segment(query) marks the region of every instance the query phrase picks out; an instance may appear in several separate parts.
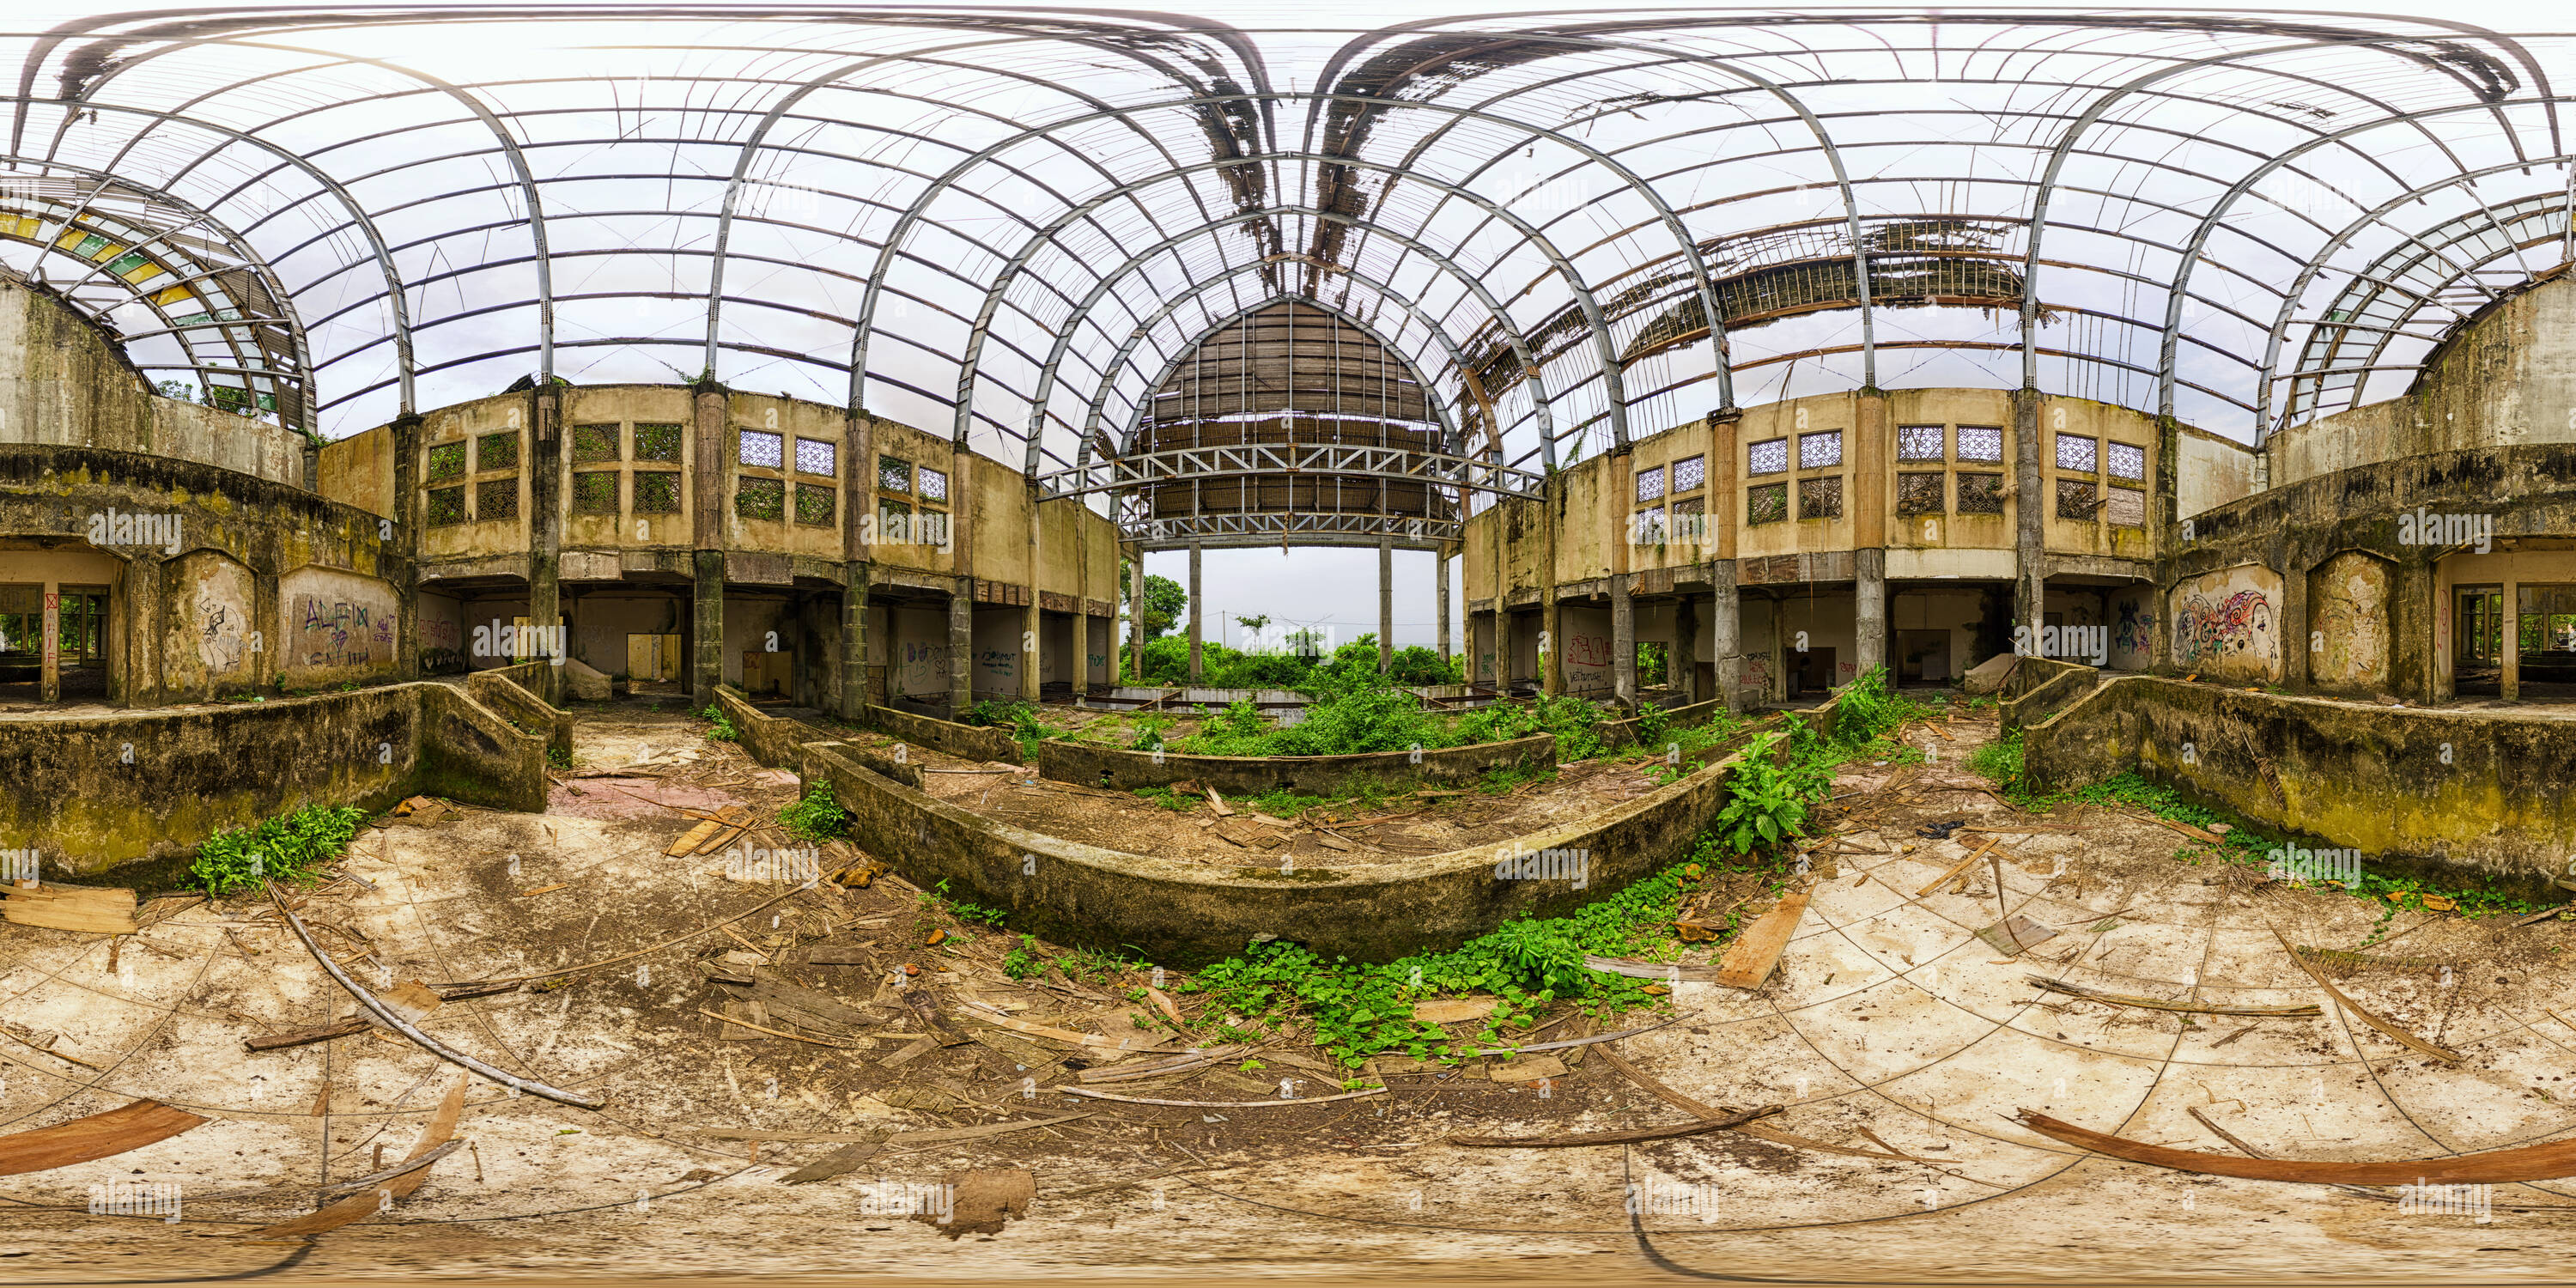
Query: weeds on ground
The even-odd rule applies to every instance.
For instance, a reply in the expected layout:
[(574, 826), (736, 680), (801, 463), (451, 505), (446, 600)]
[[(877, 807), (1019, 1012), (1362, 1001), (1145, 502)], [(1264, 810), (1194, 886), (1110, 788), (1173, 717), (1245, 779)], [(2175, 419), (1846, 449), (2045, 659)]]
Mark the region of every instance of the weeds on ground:
[(308, 805), (289, 814), (271, 818), (252, 827), (218, 832), (202, 844), (189, 876), (212, 896), (259, 888), (264, 879), (294, 886), (308, 886), (317, 882), (320, 868), (340, 857), (368, 815), (358, 807)]
[(573, 756), (567, 749), (548, 747), (547, 760), (550, 767), (563, 770), (569, 770), (575, 767)]
[(704, 736), (710, 740), (724, 742), (739, 742), (740, 736), (739, 731), (719, 706), (711, 704), (699, 714), (712, 722)]
[(853, 817), (838, 805), (834, 788), (829, 781), (814, 783), (797, 802), (780, 812), (781, 826), (796, 838), (811, 842), (827, 842), (846, 835)]
[(1011, 699), (1002, 701), (988, 700), (977, 701), (970, 708), (965, 723), (972, 726), (992, 727), (1004, 730), (1019, 747), (1024, 757), (1034, 760), (1038, 753), (1038, 745), (1052, 735), (1040, 721), (1036, 708), (1024, 700)]
[(1204, 799), (1194, 794), (1174, 791), (1169, 785), (1135, 789), (1135, 794), (1154, 804), (1175, 812), (1187, 813), (1203, 805)]
[(980, 905), (968, 901), (951, 899), (947, 896), (948, 880), (942, 878), (932, 889), (920, 891), (916, 896), (916, 903), (923, 913), (943, 914), (962, 924), (975, 923), (990, 927), (999, 926), (1008, 916), (1007, 910)]

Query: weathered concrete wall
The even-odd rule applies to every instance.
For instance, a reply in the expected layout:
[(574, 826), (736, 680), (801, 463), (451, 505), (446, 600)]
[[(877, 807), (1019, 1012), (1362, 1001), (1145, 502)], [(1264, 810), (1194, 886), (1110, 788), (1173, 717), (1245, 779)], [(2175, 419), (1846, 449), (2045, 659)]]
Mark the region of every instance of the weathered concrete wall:
[(315, 490), (323, 495), (389, 519), (399, 517), (394, 498), (395, 437), (389, 426), (379, 426), (322, 446), (318, 455)]
[(305, 436), (278, 424), (159, 396), (120, 347), (51, 293), (0, 275), (0, 444), (44, 444), (129, 452), (203, 464), (277, 482), (300, 485), (303, 480)]
[(2129, 675), (2110, 680), (2085, 699), (2025, 732), (2025, 772), (2036, 791), (2066, 790), (2131, 768), (2264, 823), (2361, 849), (2368, 859), (2457, 865), (2535, 882), (2560, 873), (2576, 843), (2576, 723), (2493, 710), (2445, 711), (2259, 693)]
[(282, 642), (281, 673), (290, 686), (311, 687), (390, 676), (399, 666), (396, 636), (399, 617), (394, 588), (381, 579), (329, 568), (307, 567), (288, 573), (279, 579), (277, 625), (271, 638)]
[(752, 705), (741, 691), (728, 684), (715, 689), (716, 703), (738, 731), (740, 746), (754, 759), (763, 765), (775, 768), (795, 768), (802, 763), (802, 745), (816, 736), (815, 729), (801, 721), (767, 714)]
[(2018, 728), (2039, 722), (2091, 692), (2100, 681), (2102, 672), (2090, 666), (2037, 656), (2024, 656), (2008, 678), (1999, 705), (2002, 728)]
[(2269, 683), (2282, 679), (2282, 591), (2280, 575), (2258, 564), (2246, 564), (2207, 573), (2174, 586), (2167, 599), (2174, 632), (2174, 657), (2178, 666), (2214, 679)]
[(2576, 308), (2576, 282), (2561, 276), (2487, 306), (2437, 348), (2406, 394), (2283, 429), (2267, 442), (2274, 487), (2348, 469), (2419, 455), (2476, 449), (2576, 442)]
[(35, 848), (48, 866), (83, 874), (191, 852), (208, 836), (312, 804), (357, 804), (373, 810), (421, 791), (500, 808), (537, 811), (545, 808), (544, 738), (523, 734), (452, 686), (416, 683), (293, 699), (91, 717), (0, 716), (0, 848)]
[(2387, 691), (2390, 685), (2391, 626), (2389, 609), (2394, 567), (2389, 561), (2360, 550), (2339, 553), (2309, 574), (2310, 683), (2319, 689), (2369, 694)]
[[(1726, 704), (1719, 698), (1668, 709), (1662, 715), (1667, 728), (1676, 729), (1697, 725), (1726, 710)], [(1604, 748), (1615, 749), (1635, 745), (1645, 716), (1640, 716), (1601, 723), (1599, 732)]]
[(2255, 454), (2247, 445), (2194, 427), (2180, 427), (2178, 437), (2177, 517), (2190, 517), (2253, 494)]
[(1016, 764), (1023, 763), (1018, 743), (998, 728), (966, 725), (873, 705), (866, 708), (867, 724), (900, 740), (928, 747), (952, 755), (970, 759)]
[(1369, 785), (1399, 787), (1422, 783), (1473, 783), (1496, 768), (1545, 769), (1556, 764), (1554, 735), (1545, 734), (1507, 742), (1424, 750), (1418, 754), (1405, 751), (1328, 756), (1233, 757), (1156, 753), (1052, 739), (1039, 744), (1040, 776), (1058, 781), (1131, 790), (1191, 780), (1226, 794), (1256, 794), (1282, 787), (1308, 795), (1331, 795)]
[[(1295, 940), (1322, 954), (1380, 962), (1418, 951), (1451, 948), (1521, 914), (1557, 915), (1602, 898), (1680, 857), (1728, 799), (1725, 776), (1732, 759), (1607, 811), (1505, 842), (1359, 871), (1246, 867), (1215, 876), (1208, 867), (1065, 841), (987, 819), (872, 773), (826, 744), (806, 746), (806, 781), (828, 781), (854, 818), (853, 835), (912, 839), (882, 852), (907, 879), (926, 887), (946, 880), (949, 895), (1008, 910), (1012, 927), (1059, 942), (1110, 949), (1129, 944), (1156, 961), (1189, 967), (1239, 953), (1256, 934)], [(1582, 852), (1585, 883), (1496, 876), (1504, 859), (1551, 849)]]

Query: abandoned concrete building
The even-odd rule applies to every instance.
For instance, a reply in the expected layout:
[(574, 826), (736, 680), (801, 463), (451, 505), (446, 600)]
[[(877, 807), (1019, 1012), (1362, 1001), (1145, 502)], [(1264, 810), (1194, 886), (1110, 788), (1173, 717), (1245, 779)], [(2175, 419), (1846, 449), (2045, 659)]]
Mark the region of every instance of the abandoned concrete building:
[[(2562, 1211), (2559, 1123), (2523, 1068), (2563, 1058), (2576, 975), (2557, 963), (2576, 846), (2576, 156), (2563, 136), (2576, 43), (2427, 17), (1636, 11), (1282, 22), (1105, 11), (712, 6), (276, 8), (82, 15), (0, 34), (21, 71), (0, 186), (0, 1088), (0, 1176), (69, 1266), (79, 1218), (43, 1185), (183, 1184), (260, 1238), (544, 1213), (577, 1222), (547, 1267), (682, 1267), (704, 1246), (643, 1214), (742, 1178), (851, 1184), (884, 1144), (935, 1152), (973, 1227), (1097, 1265), (1277, 1245), (1362, 1266), (1335, 1232), (1447, 1184), (1460, 1241), (1385, 1256), (1498, 1259), (1520, 1194), (1587, 1194), (1547, 1252), (1653, 1250), (1641, 1210), (1749, 1232), (1941, 1217), (1950, 1252), (2074, 1256), (2030, 1232), (2091, 1210), (2061, 1175), (2231, 1178), (2202, 1200), (2244, 1219), (2296, 1185), (2312, 1232), (2402, 1158)], [(1243, 552), (1374, 551), (1376, 672), (1309, 655), (1257, 689), (1224, 684), (1207, 589)], [(1239, 983), (1294, 952), (1312, 973), (1470, 959), (1515, 934), (1514, 985), (1445, 998), (1419, 965), (1362, 1024)], [(2184, 1203), (2082, 1256), (2105, 1274), (2223, 1239)], [(1200, 1231), (1149, 1223), (1176, 1168), (1252, 1177)], [(2419, 1081), (2482, 1061), (2494, 1100), (2418, 1081), (2328, 1115), (2323, 1089), (2407, 1062)], [(1431, 568), (1430, 629), (1400, 640), (1396, 560)], [(822, 1187), (747, 1198), (728, 1221), (770, 1238)], [(2240, 1096), (2225, 1138), (2175, 1069), (2188, 1058)], [(1165, 1135), (1222, 1157), (1080, 1174)], [(1846, 1024), (1881, 1001), (1908, 1018), (1901, 1058)], [(1770, 815), (1740, 776), (1773, 765), (1806, 797)], [(1636, 1145), (1640, 1182), (1548, 1150)], [(2220, 1052), (2189, 1016), (2243, 1016), (2257, 1040)], [(1445, 683), (1390, 682), (1403, 645), (1429, 647)], [(1145, 561), (1187, 558), (1168, 624)], [(2458, 968), (2462, 993), (2351, 972)], [(1278, 1113), (1292, 1132), (1237, 1140), (1225, 1115)], [(459, 1114), (497, 1148), (460, 1179)], [(1652, 913), (1596, 943), (1607, 894)], [(866, 1236), (947, 1267), (891, 1219)], [(777, 1269), (826, 1265), (831, 1249), (787, 1240)], [(556, 1119), (615, 1139), (574, 1159)], [(325, 1240), (350, 1270), (401, 1254)], [(2409, 955), (2372, 957), (2402, 910)]]

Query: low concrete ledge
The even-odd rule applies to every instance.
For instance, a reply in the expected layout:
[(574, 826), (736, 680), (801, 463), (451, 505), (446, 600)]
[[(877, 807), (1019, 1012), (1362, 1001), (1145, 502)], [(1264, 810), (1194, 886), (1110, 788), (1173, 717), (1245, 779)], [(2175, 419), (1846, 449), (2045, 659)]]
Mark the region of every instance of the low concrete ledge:
[[(946, 880), (950, 896), (1008, 910), (1012, 927), (1059, 942), (1105, 949), (1131, 948), (1168, 965), (1195, 966), (1233, 955), (1262, 933), (1303, 943), (1319, 953), (1377, 962), (1456, 946), (1521, 914), (1560, 915), (1599, 899), (1681, 857), (1730, 798), (1726, 776), (1736, 757), (1598, 814), (1504, 842), (1349, 872), (1325, 868), (1217, 867), (1089, 846), (1000, 823), (889, 780), (827, 742), (804, 747), (806, 782), (827, 781), (853, 820), (853, 835), (925, 889)], [(1581, 889), (1560, 862), (1552, 879), (1502, 876), (1521, 857), (1581, 855)]]
[(866, 709), (867, 724), (904, 742), (928, 747), (944, 753), (968, 759), (1016, 764), (1024, 763), (1019, 744), (1000, 729), (972, 726), (870, 704)]
[(1555, 736), (1544, 734), (1513, 741), (1424, 750), (1418, 756), (1409, 751), (1304, 757), (1226, 757), (1154, 752), (1053, 739), (1039, 744), (1039, 775), (1057, 781), (1130, 790), (1193, 780), (1227, 794), (1257, 794), (1284, 787), (1308, 795), (1328, 795), (1365, 784), (1393, 787), (1426, 782), (1448, 784), (1475, 782), (1495, 768), (1546, 769), (1556, 765)]
[[(1666, 728), (1680, 728), (1699, 724), (1726, 709), (1723, 700), (1711, 699), (1664, 710), (1663, 715)], [(1639, 737), (1639, 730), (1646, 717), (1641, 715), (1603, 723), (1600, 727), (1603, 746), (1608, 749), (1617, 749), (1635, 745)]]
[(2035, 656), (2024, 656), (2008, 678), (1999, 708), (2002, 729), (2024, 728), (2045, 720), (2097, 688), (2104, 672), (2091, 666)]
[(740, 745), (758, 763), (771, 768), (796, 768), (802, 764), (802, 745), (813, 738), (816, 731), (802, 721), (770, 715), (756, 708), (744, 693), (733, 686), (721, 684), (715, 690), (716, 705), (736, 728)]
[(297, 698), (68, 718), (37, 715), (0, 716), (0, 848), (37, 850), (48, 871), (85, 874), (191, 854), (208, 836), (315, 803), (381, 809), (408, 795), (426, 793), (503, 809), (543, 811), (547, 799), (546, 738), (525, 733), (454, 685), (417, 682)]
[(541, 661), (502, 669), (474, 672), (467, 677), (466, 688), (478, 702), (506, 716), (514, 724), (544, 729), (548, 753), (568, 763), (573, 750), (573, 717), (538, 696), (542, 688), (532, 686), (556, 682), (553, 675), (531, 673), (531, 667), (546, 673), (556, 669)]
[(2537, 885), (2561, 871), (2576, 843), (2576, 723), (2506, 711), (2403, 708), (2212, 686), (2150, 676), (2113, 677), (2048, 720), (2025, 729), (2025, 775), (2033, 790), (2061, 792), (2130, 770), (2231, 808), (2253, 820), (2360, 849), (2368, 861), (2461, 866)]

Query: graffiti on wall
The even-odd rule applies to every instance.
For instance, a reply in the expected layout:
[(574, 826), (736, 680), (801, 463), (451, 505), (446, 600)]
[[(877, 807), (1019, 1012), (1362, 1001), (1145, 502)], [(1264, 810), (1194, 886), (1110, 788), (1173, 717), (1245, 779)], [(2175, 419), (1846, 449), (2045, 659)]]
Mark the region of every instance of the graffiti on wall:
[(1016, 681), (1019, 656), (1018, 651), (1007, 651), (986, 648), (976, 652), (976, 666), (985, 677), (995, 681)]
[(241, 668), (246, 657), (246, 636), (237, 606), (226, 602), (210, 591), (200, 593), (196, 605), (199, 635), (197, 652), (211, 674), (226, 674)]
[(2281, 643), (2277, 620), (2281, 581), (2276, 574), (2255, 564), (2205, 574), (2176, 587), (2171, 598), (2176, 663), (2214, 678), (2272, 682), (2279, 680)]
[(2131, 655), (2144, 654), (2151, 649), (2151, 627), (2144, 599), (2134, 596), (2120, 598), (2115, 607), (2115, 621), (2113, 629), (2114, 652)]
[(1770, 689), (1771, 681), (1770, 657), (1762, 654), (1747, 654), (1740, 659), (1739, 688), (1757, 688), (1767, 693)]
[(910, 694), (939, 692), (946, 688), (949, 653), (949, 646), (943, 643), (907, 642), (895, 645), (896, 663), (892, 688), (894, 692)]
[(2362, 689), (2384, 688), (2389, 679), (2389, 626), (2386, 609), (2391, 585), (2386, 562), (2355, 550), (2337, 555), (2314, 573), (2311, 582), (2311, 679), (2320, 686)]

